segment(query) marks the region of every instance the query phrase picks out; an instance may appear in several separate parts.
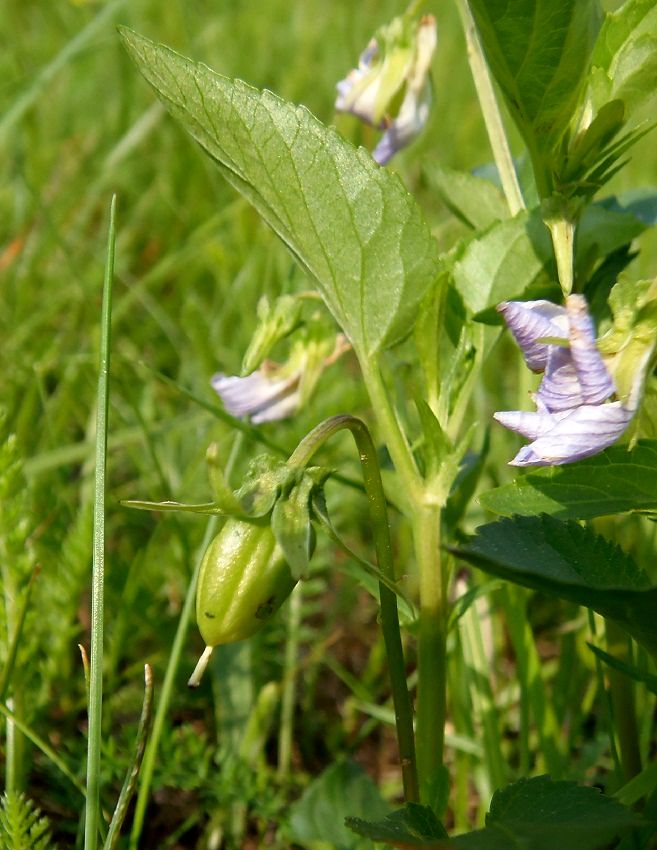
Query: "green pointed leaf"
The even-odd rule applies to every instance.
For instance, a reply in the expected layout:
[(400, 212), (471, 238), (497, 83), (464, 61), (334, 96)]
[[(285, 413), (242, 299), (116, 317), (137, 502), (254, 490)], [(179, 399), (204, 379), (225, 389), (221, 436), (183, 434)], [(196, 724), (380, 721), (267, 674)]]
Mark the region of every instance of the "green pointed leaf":
[(505, 96), (510, 109), (531, 151), (549, 152), (554, 149), (570, 122), (577, 104), (600, 22), (600, 15), (597, 0), (500, 0), (471, 0), (471, 6), (490, 67)]
[(560, 518), (587, 519), (631, 511), (657, 511), (657, 441), (642, 440), (629, 452), (625, 446), (614, 446), (591, 458), (568, 465), (539, 468), (518, 476), (513, 483), (488, 491), (480, 496), (480, 502), (487, 509), (505, 516), (514, 514), (533, 515), (544, 513)]
[(515, 517), (481, 526), (467, 544), (453, 549), (456, 555), (491, 574), (530, 588), (543, 591), (588, 607), (616, 622), (651, 652), (657, 651), (657, 587), (650, 587), (647, 576), (620, 547), (573, 521), (562, 522), (546, 515), (538, 517)]
[(600, 107), (609, 100), (616, 99), (622, 100), (628, 113), (641, 107), (654, 96), (657, 85), (657, 3), (653, 0), (629, 0), (620, 9), (607, 14), (595, 45), (592, 57), (591, 92), (594, 107)]
[(364, 149), (356, 150), (331, 129), (326, 128), (305, 109), (283, 101), (270, 92), (261, 92), (241, 82), (230, 80), (128, 30), (120, 30), (126, 47), (139, 69), (172, 114), (216, 162), (223, 176), (252, 203), (315, 281), (327, 305), (361, 357), (367, 357), (405, 336), (413, 326), (420, 300), (436, 274), (437, 246), (415, 200), (407, 193), (398, 177), (377, 165)]
[(441, 839), (447, 839), (447, 833), (430, 807), (408, 802), (404, 807), (390, 814), (382, 821), (374, 822), (355, 817), (347, 817), (346, 824), (351, 830), (376, 842), (383, 842), (398, 848), (409, 848), (414, 847), (435, 848), (448, 845), (439, 843)]
[(351, 815), (384, 818), (389, 808), (381, 798), (375, 784), (355, 762), (345, 761), (332, 765), (310, 784), (300, 799), (291, 806), (289, 820), (285, 830), (292, 842), (306, 847), (320, 841), (336, 850), (371, 850), (372, 845), (370, 841), (356, 835), (345, 826), (345, 818)]
[(485, 230), (496, 222), (509, 218), (509, 210), (502, 191), (490, 181), (476, 175), (442, 166), (433, 166), (425, 170), (429, 183), (437, 192), (444, 203), (453, 214), (470, 227), (477, 230)]
[[(310, 518), (310, 508), (312, 492), (321, 486), (312, 474), (305, 472), (298, 483), (289, 492), (278, 499), (272, 511), (271, 526), (275, 537), (283, 552), (293, 578), (299, 580), (307, 575), (310, 561), (315, 545), (315, 533)], [(328, 475), (328, 471), (324, 471), (324, 478)]]
[[(187, 512), (207, 515), (228, 516), (223, 506), (217, 503), (204, 503), (188, 504), (175, 501), (167, 501), (159, 502), (140, 500), (121, 500), (121, 505), (135, 509), (166, 512)], [(234, 514), (239, 517), (247, 518), (242, 514)]]
[(544, 225), (539, 212), (535, 210), (531, 213), (521, 212), (513, 218), (496, 223), (489, 230), (468, 242), (453, 268), (454, 283), (466, 306), (475, 314), (494, 307), (503, 300), (521, 299), (528, 289), (542, 284), (548, 286), (551, 278), (547, 271), (552, 266), (553, 256), (549, 233)]

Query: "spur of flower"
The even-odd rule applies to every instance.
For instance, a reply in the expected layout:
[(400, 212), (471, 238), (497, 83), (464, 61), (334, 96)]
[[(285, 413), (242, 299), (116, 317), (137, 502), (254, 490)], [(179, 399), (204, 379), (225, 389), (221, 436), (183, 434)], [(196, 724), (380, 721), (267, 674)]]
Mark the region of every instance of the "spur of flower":
[[(616, 442), (625, 431), (637, 410), (645, 377), (647, 360), (637, 365), (632, 383), (625, 393), (620, 393), (613, 376), (596, 342), (595, 329), (584, 295), (569, 295), (563, 307), (547, 301), (503, 302), (498, 308), (522, 351), (526, 363), (531, 370), (544, 374), (538, 389), (533, 396), (537, 408), (536, 412), (508, 411), (494, 413), (495, 420), (532, 441), (520, 450), (510, 463), (515, 466), (543, 466), (570, 463), (596, 454)], [(654, 339), (649, 353), (654, 350)]]
[(372, 154), (374, 159), (381, 165), (387, 164), (394, 154), (411, 143), (426, 125), (430, 111), (432, 92), (429, 70), (437, 39), (436, 21), (432, 15), (425, 15), (417, 22), (412, 19), (412, 9), (380, 29), (360, 56), (358, 66), (337, 84), (336, 110), (353, 114), (378, 129), (386, 130)]

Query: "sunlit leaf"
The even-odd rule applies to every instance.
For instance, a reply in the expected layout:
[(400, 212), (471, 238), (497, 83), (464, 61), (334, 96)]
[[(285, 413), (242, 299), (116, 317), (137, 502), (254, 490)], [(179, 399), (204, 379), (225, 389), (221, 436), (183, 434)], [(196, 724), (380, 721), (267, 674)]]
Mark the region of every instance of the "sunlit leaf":
[(315, 280), (325, 302), (361, 356), (368, 356), (408, 334), (415, 320), (420, 299), (436, 274), (437, 246), (414, 198), (408, 194), (396, 175), (376, 165), (365, 149), (356, 150), (333, 130), (325, 127), (304, 108), (286, 102), (267, 91), (261, 92), (240, 81), (233, 81), (123, 28), (122, 38), (136, 65), (175, 118), (211, 156), (228, 182), (247, 198)]
[(641, 441), (629, 452), (625, 446), (613, 446), (598, 455), (579, 462), (567, 465), (539, 468), (518, 476), (513, 483), (488, 491), (480, 496), (481, 503), (487, 509), (506, 516), (514, 514), (533, 515), (544, 513), (561, 518), (586, 519), (631, 511), (657, 511), (657, 441)]
[(471, 0), (471, 5), (490, 67), (523, 134), (530, 150), (547, 152), (553, 149), (570, 122), (579, 97), (601, 18), (597, 0), (513, 0)]

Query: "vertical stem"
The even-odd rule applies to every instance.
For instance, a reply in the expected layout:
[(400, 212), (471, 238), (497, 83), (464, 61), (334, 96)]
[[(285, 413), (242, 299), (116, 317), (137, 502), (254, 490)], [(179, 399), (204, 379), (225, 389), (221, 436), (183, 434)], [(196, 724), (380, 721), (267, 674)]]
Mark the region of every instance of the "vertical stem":
[(467, 0), (457, 0), (457, 6), (461, 19), (466, 41), (468, 58), (480, 105), (491, 147), (511, 216), (526, 208), (515, 170), (507, 138), (490, 75), (473, 18)]
[(279, 745), (277, 774), (280, 778), (287, 779), (290, 770), (294, 725), (294, 711), (296, 691), (297, 657), (299, 645), (299, 631), (303, 598), (303, 582), (299, 582), (292, 592), (289, 604), (287, 626), (287, 637), (285, 651), (283, 688), (281, 702), (281, 712), (279, 732)]
[(444, 730), (446, 711), (446, 636), (447, 616), (446, 593), (447, 580), (440, 555), (440, 528), (441, 516), (439, 506), (419, 506), (413, 521), (413, 532), (419, 575), (420, 606), (418, 648), (418, 681), (416, 735), (421, 799), (423, 803), (433, 806), (436, 802), (444, 749)]
[[(633, 683), (622, 673), (609, 667), (607, 671), (614, 724), (619, 744), (621, 769), (626, 783), (641, 772), (641, 759), (640, 755), (634, 689)], [(604, 624), (608, 652), (626, 663), (632, 663), (629, 654), (629, 639), (627, 633), (608, 618)]]
[[(349, 429), (354, 438), (359, 454), (368, 501), (378, 565), (382, 573), (392, 582), (396, 581), (385, 497), (374, 445), (369, 431), (363, 422), (352, 416), (344, 415), (334, 417), (320, 424), (301, 441), (289, 459), (289, 465), (301, 467), (305, 466), (320, 446), (332, 435), (343, 429)], [(417, 776), (412, 706), (406, 679), (405, 661), (399, 624), (396, 594), (380, 581), (379, 586), (381, 624), (389, 667), (405, 799), (412, 802), (418, 802), (420, 798)], [(399, 439), (404, 438), (397, 423)]]
[(115, 242), (116, 196), (113, 196), (111, 203), (101, 320), (101, 341), (97, 400), (95, 476), (94, 530), (92, 578), (91, 631), (91, 646), (88, 721), (87, 792), (85, 816), (85, 850), (96, 850), (100, 823), (100, 762), (102, 703), (104, 583), (105, 527), (105, 491), (109, 390), (111, 312), (111, 303)]

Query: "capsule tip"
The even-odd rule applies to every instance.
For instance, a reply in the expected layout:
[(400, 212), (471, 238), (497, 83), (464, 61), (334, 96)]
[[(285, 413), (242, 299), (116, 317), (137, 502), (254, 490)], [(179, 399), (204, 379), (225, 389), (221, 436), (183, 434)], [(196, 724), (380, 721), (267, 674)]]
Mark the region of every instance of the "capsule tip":
[(189, 688), (197, 688), (200, 684), (203, 675), (206, 669), (213, 651), (215, 647), (206, 646), (202, 654), (199, 659), (195, 668), (187, 683)]

